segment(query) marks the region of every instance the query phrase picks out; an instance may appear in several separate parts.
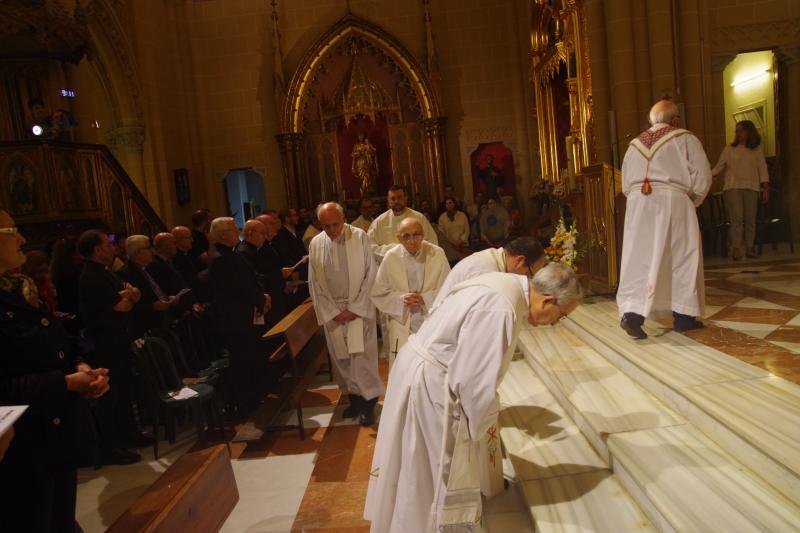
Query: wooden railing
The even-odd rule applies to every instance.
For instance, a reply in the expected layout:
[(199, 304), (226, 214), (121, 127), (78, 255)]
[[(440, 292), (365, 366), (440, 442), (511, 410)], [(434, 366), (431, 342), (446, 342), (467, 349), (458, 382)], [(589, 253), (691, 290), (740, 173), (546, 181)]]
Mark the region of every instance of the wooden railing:
[(66, 235), (76, 235), (86, 229), (100, 227), (116, 233), (151, 235), (164, 229), (164, 223), (129, 176), (106, 146), (100, 145), (31, 140), (0, 143), (0, 206), (11, 214), (32, 247), (39, 247)]

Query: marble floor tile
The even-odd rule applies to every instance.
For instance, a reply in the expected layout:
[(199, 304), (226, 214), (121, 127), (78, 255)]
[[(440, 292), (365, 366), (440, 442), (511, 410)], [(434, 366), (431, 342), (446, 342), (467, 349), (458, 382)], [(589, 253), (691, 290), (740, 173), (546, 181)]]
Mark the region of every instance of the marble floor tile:
[(753, 308), (760, 309), (768, 309), (787, 310), (791, 311), (793, 309), (783, 306), (774, 303), (759, 299), (750, 297), (746, 297), (734, 304), (734, 306), (739, 307)]
[(324, 386), (306, 390), (301, 397), (301, 402), (303, 406), (308, 408), (315, 407), (332, 406), (336, 405), (340, 398), (341, 394), (338, 386)]
[(800, 327), (792, 326), (782, 326), (777, 329), (767, 336), (765, 340), (772, 341), (780, 341), (800, 343)]
[(608, 464), (600, 458), (586, 439), (525, 361), (514, 361), (499, 389), (502, 407), (499, 418), (501, 436), (506, 453), (513, 465), (517, 480), (537, 479), (561, 475), (606, 469)]
[(800, 296), (800, 279), (796, 279), (790, 280), (779, 280), (759, 281), (750, 283), (750, 285), (757, 287), (788, 294), (795, 296)]
[(799, 314), (785, 324), (787, 326), (796, 326), (800, 327), (800, 314)]
[(304, 532), (327, 528), (348, 528), (369, 526), (369, 522), (363, 519), (368, 481), (356, 481), (354, 482), (327, 482), (323, 483), (315, 482), (310, 483), (303, 498), (302, 502), (293, 526), (292, 531)]
[(725, 308), (727, 306), (721, 305), (706, 305), (704, 315), (703, 313), (702, 318), (708, 318), (713, 315)]
[(315, 454), (299, 454), (299, 455), (267, 457), (247, 460), (242, 459), (231, 461), (240, 497), (239, 501), (221, 529), (221, 533), (260, 532), (290, 532), (314, 467)]
[(746, 470), (691, 426), (675, 426), (619, 434), (609, 437), (609, 446), (616, 461), (620, 462), (632, 480), (675, 531), (718, 532), (781, 532), (795, 531), (800, 523), (800, 510), (772, 488)]
[(641, 341), (633, 341), (619, 328), (615, 311), (611, 314), (602, 308), (595, 309), (591, 306), (580, 306), (563, 324), (590, 346), (599, 350), (601, 346), (612, 349), (665, 384), (679, 388), (695, 384), (754, 378), (767, 377), (762, 370), (694, 341), (686, 336), (673, 332)]
[(713, 417), (800, 477), (800, 386), (776, 377), (703, 385), (689, 388), (686, 392), (688, 398)]
[(536, 531), (530, 516), (527, 512), (512, 512), (496, 514), (485, 514), (485, 524), (487, 533), (534, 533)]
[(600, 438), (605, 435), (632, 430), (680, 424), (684, 421), (671, 410), (648, 394), (606, 359), (561, 325), (550, 328), (531, 328), (520, 335), (520, 344), (526, 351), (552, 379), (555, 385)]
[(374, 428), (357, 425), (330, 427), (320, 448), (311, 481), (318, 482), (337, 482), (368, 481), (377, 433)]
[(733, 306), (727, 307), (709, 318), (715, 321), (742, 322), (749, 322), (761, 324), (766, 324), (783, 325), (798, 314), (796, 310), (755, 308), (739, 306), (738, 303)]
[(767, 341), (774, 345), (778, 346), (791, 352), (795, 354), (800, 354), (800, 343), (795, 342), (777, 341), (769, 339), (771, 340)]
[(713, 322), (720, 327), (738, 331), (750, 336), (760, 339), (764, 339), (781, 325), (777, 324), (766, 324), (750, 322), (731, 321), (712, 318)]
[(528, 502), (537, 527), (537, 531), (543, 533), (626, 532), (640, 531), (647, 532), (655, 531), (645, 516), (611, 472), (602, 471), (537, 480), (525, 481), (523, 485), (523, 491)]

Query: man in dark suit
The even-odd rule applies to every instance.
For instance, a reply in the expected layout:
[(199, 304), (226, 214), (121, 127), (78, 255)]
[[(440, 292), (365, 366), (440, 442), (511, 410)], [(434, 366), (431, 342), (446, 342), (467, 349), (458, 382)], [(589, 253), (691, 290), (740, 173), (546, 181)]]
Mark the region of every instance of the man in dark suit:
[(239, 242), (239, 231), (231, 217), (220, 217), (211, 222), (211, 234), (214, 244), (213, 258), (209, 267), (209, 280), (213, 313), (224, 344), (229, 350), (231, 372), (238, 400), (240, 416), (246, 415), (255, 408), (263, 397), (264, 375), (267, 354), (261, 342), (261, 336), (266, 328), (263, 324), (264, 316), (270, 307), (270, 298), (263, 290), (257, 279), (255, 270), (242, 255), (234, 251)]
[(174, 317), (173, 311), (178, 302), (178, 298), (156, 282), (147, 269), (153, 263), (154, 253), (148, 237), (143, 235), (133, 235), (127, 238), (125, 246), (128, 260), (118, 273), (122, 279), (140, 290), (141, 298), (134, 306), (129, 332), (129, 341), (143, 337), (149, 329), (166, 327)]
[(211, 219), (211, 215), (208, 209), (201, 208), (194, 212), (191, 219), (192, 225), (192, 246), (190, 252), (190, 256), (208, 265), (209, 260), (208, 256), (210, 248), (210, 244), (207, 235), (208, 235)]
[(241, 254), (254, 269), (263, 291), (271, 297), (271, 306), (265, 317), (265, 324), (267, 329), (281, 320), (288, 312), (288, 307), (284, 291), (285, 287), (285, 281), (282, 275), (280, 265), (277, 260), (270, 260), (272, 253), (263, 249), (268, 248), (267, 238), (270, 234), (268, 228), (258, 220), (248, 220), (243, 229), (243, 240), (237, 247), (237, 252)]
[(13, 272), (26, 261), (21, 248), (26, 241), (16, 230), (13, 219), (4, 211), (0, 211), (0, 346), (0, 405), (28, 405), (27, 409), (14, 425), (15, 435), (0, 463), (0, 529), (9, 532), (27, 532), (76, 531), (75, 508), (77, 485), (76, 464), (80, 454), (91, 448), (91, 424), (83, 424), (92, 419), (84, 398), (98, 398), (108, 391), (108, 370), (94, 369), (83, 361), (60, 323), (39, 300), (33, 280)]
[[(291, 269), (306, 253), (302, 240), (283, 226), (280, 216), (273, 210), (268, 210), (262, 215), (275, 234), (274, 238), (270, 240), (269, 244), (279, 257), (282, 267), (290, 271), (286, 281), (293, 282), (301, 282), (307, 279), (308, 268), (306, 264), (299, 266), (295, 271)], [(290, 310), (295, 308), (309, 297), (307, 285), (300, 284), (295, 286), (287, 293), (287, 300)]]
[(193, 245), (193, 238), (191, 229), (185, 226), (177, 226), (172, 229), (171, 233), (175, 239), (176, 254), (172, 261), (175, 268), (193, 291), (196, 299), (202, 303), (206, 303), (210, 298), (207, 284), (208, 278), (208, 272), (207, 265), (198, 259), (192, 256), (191, 252)]
[(153, 239), (153, 246), (154, 254), (153, 261), (148, 267), (148, 271), (160, 286), (170, 294), (176, 294), (182, 290), (189, 288), (189, 283), (181, 275), (174, 266), (173, 261), (177, 254), (177, 250), (174, 236), (166, 231), (158, 234)]
[(80, 280), (80, 313), (86, 329), (86, 336), (94, 346), (94, 351), (89, 357), (95, 366), (109, 368), (112, 390), (99, 399), (95, 407), (100, 433), (101, 460), (107, 464), (129, 464), (141, 460), (139, 454), (125, 450), (123, 446), (146, 446), (150, 441), (139, 432), (133, 412), (131, 396), (131, 368), (128, 331), (131, 312), (141, 297), (141, 292), (131, 285), (125, 283), (109, 269), (115, 258), (115, 248), (104, 231), (88, 230), (81, 235), (78, 242), (78, 250), (86, 259)]

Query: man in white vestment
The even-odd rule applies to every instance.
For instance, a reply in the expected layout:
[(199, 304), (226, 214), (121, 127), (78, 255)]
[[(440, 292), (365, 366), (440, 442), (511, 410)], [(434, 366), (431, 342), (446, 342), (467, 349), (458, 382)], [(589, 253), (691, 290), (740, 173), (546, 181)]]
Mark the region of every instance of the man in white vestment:
[(695, 208), (703, 202), (711, 185), (711, 172), (709, 163), (700, 141), (688, 131), (677, 127), (679, 109), (671, 100), (660, 100), (650, 110), (651, 127), (631, 142), (624, 158), (622, 169), (622, 188), (627, 198), (620, 281), (617, 297), (622, 329), (632, 338), (643, 339), (648, 337), (642, 328), (645, 318), (658, 319), (667, 317), (672, 312), (675, 330), (680, 332), (704, 327), (695, 317), (703, 315), (705, 301), (702, 248), (698, 221)]
[(368, 233), (371, 224), (374, 218), (374, 213), (372, 201), (369, 197), (362, 197), (359, 203), (359, 216), (353, 221), (351, 225), (360, 229)]
[(385, 390), (378, 371), (378, 353), (375, 308), (370, 296), (377, 268), (372, 253), (369, 239), (365, 232), (346, 223), (343, 207), (335, 203), (325, 203), (318, 207), (317, 213), (323, 232), (312, 239), (309, 248), (309, 288), (319, 324), (323, 326), (335, 377), (342, 391), (349, 395), (350, 404), (343, 415), (347, 418), (358, 418), (362, 425), (374, 424), (374, 409), (378, 398)]
[(423, 228), (416, 218), (406, 218), (399, 224), (397, 237), (401, 244), (396, 245), (387, 252), (378, 270), (372, 293), (372, 299), (379, 311), (388, 316), (389, 328), (388, 343), (391, 365), (399, 350), (405, 343), (410, 333), (416, 333), (431, 309), (440, 287), (450, 271), (449, 263), (442, 248), (423, 240)]
[(489, 248), (472, 254), (458, 262), (453, 268), (444, 283), (434, 303), (432, 308), (438, 306), (449, 293), (453, 287), (462, 282), (471, 279), (488, 272), (502, 272), (532, 276), (545, 265), (547, 260), (542, 247), (538, 240), (531, 237), (520, 237), (511, 241), (501, 248)]
[[(531, 277), (545, 265), (547, 260), (542, 247), (538, 240), (531, 237), (520, 237), (511, 241), (501, 248), (488, 248), (467, 257), (455, 265), (442, 286), (432, 308), (436, 308), (456, 285), (490, 272), (501, 272), (524, 275)], [(495, 420), (489, 427), (481, 443), (479, 458), (481, 465), (481, 491), (488, 498), (494, 497), (505, 489), (502, 466), (502, 451), (500, 445), (498, 428)]]
[(422, 226), (425, 240), (435, 245), (439, 245), (435, 231), (424, 214), (407, 207), (407, 197), (403, 188), (397, 185), (392, 185), (389, 189), (387, 196), (387, 204), (389, 209), (373, 220), (369, 228), (368, 233), (373, 242), (373, 251), (376, 255), (376, 259), (379, 263), (388, 250), (398, 243), (396, 235), (399, 224), (403, 219), (411, 217), (417, 219)]
[(411, 335), (398, 356), (390, 377), (375, 448), (365, 508), (365, 518), (372, 521), (371, 531), (383, 533), (425, 533), (437, 531), (480, 531), (482, 509), (477, 455), (480, 441), (499, 410), (497, 387), (508, 368), (518, 335), (526, 321), (534, 326), (555, 324), (578, 306), (582, 291), (574, 272), (566, 266), (554, 263), (540, 269), (531, 282), (527, 276), (488, 273), (458, 285), (430, 315), (416, 334)]

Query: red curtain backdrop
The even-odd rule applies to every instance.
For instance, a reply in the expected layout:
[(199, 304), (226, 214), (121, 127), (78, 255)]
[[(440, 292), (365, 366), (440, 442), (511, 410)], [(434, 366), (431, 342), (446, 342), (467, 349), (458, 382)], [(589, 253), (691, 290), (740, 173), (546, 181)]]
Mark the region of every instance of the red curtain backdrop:
[(514, 195), (516, 191), (516, 186), (514, 165), (512, 151), (501, 142), (481, 143), (472, 153), (470, 157), (473, 181), (473, 189), (475, 193), (481, 192), (486, 194), (487, 190), (487, 186), (485, 182), (480, 179), (481, 172), (488, 167), (486, 155), (492, 155), (494, 159), (493, 164), (500, 172), (504, 178), (503, 186), (506, 193)]
[(340, 121), (337, 130), (337, 140), (339, 155), (340, 173), (345, 197), (339, 200), (355, 199), (360, 197), (360, 185), (352, 174), (352, 151), (360, 133), (364, 133), (376, 150), (378, 162), (378, 176), (376, 180), (376, 193), (384, 196), (392, 182), (391, 147), (388, 126), (384, 117), (378, 116), (374, 124), (370, 117), (359, 116), (351, 119), (349, 124), (345, 125), (344, 120)]

